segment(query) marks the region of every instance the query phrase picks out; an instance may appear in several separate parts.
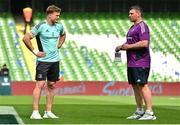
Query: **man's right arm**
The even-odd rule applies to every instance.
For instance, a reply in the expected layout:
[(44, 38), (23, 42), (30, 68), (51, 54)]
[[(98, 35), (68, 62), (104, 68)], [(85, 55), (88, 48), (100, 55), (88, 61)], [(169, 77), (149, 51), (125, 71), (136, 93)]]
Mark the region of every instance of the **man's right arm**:
[(31, 40), (33, 37), (29, 34), (31, 33), (26, 33), (23, 39), (23, 41), (28, 49), (32, 52), (33, 52), (34, 48), (32, 45)]
[(46, 56), (44, 52), (41, 52), (37, 50), (36, 51), (32, 45), (31, 40), (31, 39), (35, 37), (34, 36), (32, 33), (26, 33), (23, 39), (23, 41), (28, 49), (35, 55), (39, 57), (45, 57)]

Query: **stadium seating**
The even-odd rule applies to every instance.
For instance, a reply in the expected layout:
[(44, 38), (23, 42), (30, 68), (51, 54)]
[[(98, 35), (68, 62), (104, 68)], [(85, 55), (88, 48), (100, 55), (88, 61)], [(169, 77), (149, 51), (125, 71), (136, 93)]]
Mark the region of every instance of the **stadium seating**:
[[(125, 36), (127, 31), (132, 24), (124, 13), (111, 14), (101, 13), (102, 14), (96, 13), (89, 13), (91, 14), (85, 13), (75, 13), (77, 14), (71, 13), (63, 13), (61, 19), (61, 21), (65, 27), (68, 33), (73, 34), (105, 34), (109, 35), (110, 34), (114, 34), (118, 36)], [(170, 53), (174, 54), (178, 61), (180, 61), (179, 50), (180, 50), (179, 46), (180, 42), (176, 42), (180, 39), (180, 30), (179, 32), (180, 23), (176, 17), (176, 14), (170, 19), (164, 16), (161, 16), (165, 14), (158, 13), (153, 15), (145, 14), (150, 16), (145, 16), (145, 21), (149, 24), (151, 32), (151, 41), (152, 45), (151, 46), (154, 51), (161, 51), (164, 53)], [(44, 19), (45, 15), (41, 14), (43, 13), (38, 13), (35, 19), (35, 22), (39, 22), (40, 20)]]
[[(99, 52), (95, 49), (89, 50), (91, 49), (85, 48), (81, 49), (74, 45), (76, 47), (71, 47), (71, 44), (75, 44), (76, 42), (69, 41), (65, 48), (67, 51), (67, 59), (63, 58), (62, 61), (62, 70), (68, 70), (68, 76), (65, 72), (65, 79), (72, 80), (114, 80), (118, 80), (123, 81), (127, 80), (126, 77), (126, 73), (125, 68), (125, 64), (113, 62), (111, 58), (108, 58), (108, 54)], [(64, 26), (68, 34), (83, 34), (81, 35), (88, 34), (90, 35), (95, 34), (99, 34), (97, 35), (105, 34), (108, 36), (114, 33), (117, 37), (120, 36), (125, 36), (127, 31), (132, 24), (128, 19), (126, 14), (122, 13), (113, 14), (99, 13), (75, 13), (77, 14), (71, 13), (63, 13), (61, 18), (61, 22)], [(159, 13), (153, 15), (147, 14), (149, 16), (145, 16), (145, 20), (150, 27), (151, 35), (151, 47), (153, 52), (157, 52), (161, 51), (164, 55), (173, 54), (176, 61), (180, 63), (180, 52), (179, 43), (177, 42), (180, 37), (180, 32), (178, 27), (180, 27), (179, 23), (176, 16), (172, 16), (171, 20)], [(174, 81), (178, 80), (167, 76), (164, 76), (158, 73), (154, 73), (150, 77), (150, 81)], [(34, 21), (39, 22), (46, 16), (41, 13), (38, 13)], [(87, 58), (89, 58), (92, 65), (95, 63), (95, 66), (88, 66), (86, 64)], [(76, 75), (70, 75), (72, 71)], [(61, 53), (63, 57), (65, 56)], [(68, 67), (70, 69), (65, 69)], [(74, 49), (68, 49), (72, 48)]]
[(14, 21), (11, 15), (9, 14), (2, 14), (0, 17), (0, 38), (1, 36), (0, 41), (0, 65), (2, 66), (4, 63), (7, 64), (7, 65), (10, 70), (11, 79), (14, 80), (31, 80), (31, 75), (30, 75), (25, 62), (24, 59), (18, 39), (18, 34), (17, 34)]
[(120, 67), (121, 63), (116, 63), (112, 61), (111, 60), (108, 55), (107, 53), (100, 53), (95, 49), (89, 50), (85, 47), (78, 48), (73, 40), (65, 43), (60, 51), (61, 59), (61, 70), (65, 72), (65, 79), (70, 80), (80, 80), (89, 81), (96, 80), (111, 81), (111, 80), (115, 81), (119, 80), (120, 81), (125, 81), (126, 77), (126, 76)]
[[(63, 46), (60, 50), (61, 63), (60, 66), (61, 70), (60, 74), (63, 75), (65, 80), (68, 81), (74, 80), (75, 81), (79, 80), (86, 81), (127, 81), (126, 70), (126, 63), (122, 62), (116, 62), (111, 58), (107, 52), (101, 52), (96, 49), (91, 49), (86, 46), (81, 46), (77, 45), (77, 41), (67, 40)], [(89, 34), (90, 35), (96, 34), (101, 35), (105, 35), (108, 37), (113, 33), (116, 37), (125, 36), (127, 31), (132, 24), (128, 19), (126, 14), (120, 13), (115, 14), (97, 13), (62, 13), (61, 21), (64, 26), (66, 30), (67, 34), (78, 35), (80, 34), (83, 35)], [(32, 78), (34, 74), (30, 70), (29, 65), (34, 63), (30, 62), (35, 60), (30, 60), (24, 59), (22, 52), (25, 54), (24, 50), (29, 50), (23, 48), (19, 43), (18, 34), (20, 34), (16, 30), (14, 21), (11, 16), (7, 17), (0, 17), (0, 31), (1, 29), (0, 36), (3, 38), (0, 41), (0, 58), (3, 60), (0, 60), (0, 64), (6, 63), (9, 67), (12, 75), (12, 80), (33, 80)], [(151, 31), (151, 47), (154, 54), (159, 55), (155, 53), (161, 52), (163, 58), (171, 58), (175, 62), (180, 62), (180, 44), (178, 41), (180, 38), (180, 23), (177, 17), (178, 15), (171, 16), (171, 20), (164, 16), (158, 16), (161, 14), (154, 14), (153, 17), (150, 13), (145, 19), (149, 26)], [(174, 77), (168, 73), (165, 74), (159, 69), (156, 70), (152, 69), (149, 81), (177, 81), (180, 79), (179, 72), (176, 73), (177, 77)], [(45, 15), (41, 13), (37, 13), (34, 17), (34, 24), (39, 22), (45, 18)], [(154, 64), (157, 65), (162, 65), (160, 64)], [(159, 57), (157, 55), (157, 60)]]

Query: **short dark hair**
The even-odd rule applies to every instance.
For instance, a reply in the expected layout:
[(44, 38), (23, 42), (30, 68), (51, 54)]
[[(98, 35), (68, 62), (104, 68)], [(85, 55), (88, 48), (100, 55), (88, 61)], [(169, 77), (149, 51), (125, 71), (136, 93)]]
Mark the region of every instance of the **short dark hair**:
[(48, 8), (46, 9), (46, 13), (49, 14), (53, 13), (54, 12), (61, 12), (61, 8), (58, 7), (54, 5), (52, 5), (48, 6)]
[(131, 6), (129, 9), (129, 11), (133, 9), (136, 10), (138, 10), (141, 14), (142, 16), (143, 12), (142, 8), (138, 5), (133, 5), (135, 6)]
[(4, 64), (3, 63), (3, 67), (6, 67), (8, 65)]

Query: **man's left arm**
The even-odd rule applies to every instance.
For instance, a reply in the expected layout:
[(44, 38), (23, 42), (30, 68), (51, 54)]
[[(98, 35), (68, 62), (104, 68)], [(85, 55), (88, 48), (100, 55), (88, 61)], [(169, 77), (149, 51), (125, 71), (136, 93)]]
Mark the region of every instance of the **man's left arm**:
[(149, 42), (150, 38), (149, 30), (148, 26), (143, 23), (141, 23), (140, 26), (139, 31), (138, 29), (139, 33), (138, 31), (139, 35), (138, 33), (139, 37), (139, 41), (135, 43), (131, 44), (125, 44), (121, 46), (121, 50), (125, 50), (134, 49), (132, 50), (136, 49), (134, 50), (138, 49), (147, 48), (149, 46)]
[(139, 49), (148, 47), (149, 41), (147, 40), (144, 40), (137, 42), (133, 44), (127, 44), (127, 43), (122, 45), (120, 48), (120, 50), (124, 50), (135, 49)]
[(58, 49), (62, 47), (60, 46), (62, 46), (64, 42), (66, 37), (66, 33), (65, 32), (61, 35), (60, 36), (58, 43)]

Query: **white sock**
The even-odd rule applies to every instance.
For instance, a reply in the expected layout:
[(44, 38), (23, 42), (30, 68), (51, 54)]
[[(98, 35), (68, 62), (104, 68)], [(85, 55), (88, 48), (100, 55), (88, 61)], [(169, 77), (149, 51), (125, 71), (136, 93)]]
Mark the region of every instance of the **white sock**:
[(146, 110), (147, 113), (153, 113), (153, 111), (151, 110)]
[(46, 111), (46, 113), (51, 113), (51, 111)]
[(136, 112), (137, 111), (140, 112), (144, 112), (144, 109), (142, 108), (137, 108)]
[(33, 110), (33, 113), (39, 113), (39, 111), (37, 110)]

